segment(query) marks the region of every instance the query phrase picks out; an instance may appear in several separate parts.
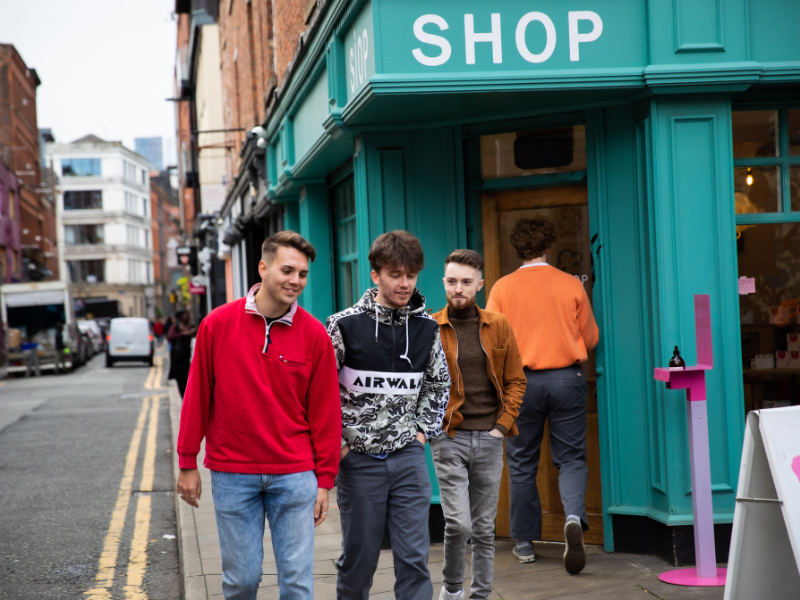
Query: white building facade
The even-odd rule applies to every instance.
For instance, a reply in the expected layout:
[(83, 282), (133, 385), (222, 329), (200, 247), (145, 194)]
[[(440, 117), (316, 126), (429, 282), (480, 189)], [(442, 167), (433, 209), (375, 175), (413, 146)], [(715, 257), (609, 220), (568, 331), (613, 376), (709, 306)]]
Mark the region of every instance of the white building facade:
[(108, 142), (90, 135), (69, 144), (49, 143), (46, 148), (47, 156), (60, 180), (60, 192), (57, 199), (57, 224), (62, 278), (70, 283), (75, 299), (84, 299), (89, 313), (92, 299), (119, 300), (123, 316), (155, 317), (153, 282), (153, 249), (149, 173), (152, 167), (144, 158), (126, 148), (119, 142)]

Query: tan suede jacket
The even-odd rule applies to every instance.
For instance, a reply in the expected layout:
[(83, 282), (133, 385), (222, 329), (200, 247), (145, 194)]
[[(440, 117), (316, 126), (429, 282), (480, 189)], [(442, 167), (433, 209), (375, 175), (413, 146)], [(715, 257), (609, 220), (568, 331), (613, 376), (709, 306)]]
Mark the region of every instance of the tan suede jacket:
[[(509, 322), (503, 314), (483, 310), (478, 306), (481, 345), (487, 358), (487, 373), (494, 385), (500, 401), (497, 422), (508, 430), (508, 436), (518, 435), (518, 431), (514, 422), (518, 415), (527, 383), (519, 349)], [(449, 320), (447, 307), (432, 315), (440, 325), (440, 334), (451, 380), (450, 396), (442, 427), (451, 437), (455, 437), (455, 429), (464, 421), (459, 409), (464, 401), (463, 380), (457, 363), (458, 347), (455, 331)]]

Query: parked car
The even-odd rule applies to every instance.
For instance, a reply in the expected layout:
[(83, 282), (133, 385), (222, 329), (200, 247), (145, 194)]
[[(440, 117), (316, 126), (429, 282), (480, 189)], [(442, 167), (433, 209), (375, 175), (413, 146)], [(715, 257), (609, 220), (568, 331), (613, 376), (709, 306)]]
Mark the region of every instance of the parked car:
[(105, 350), (104, 336), (98, 323), (93, 320), (80, 320), (76, 322), (79, 329), (82, 333), (87, 334), (91, 345), (91, 350), (90, 355), (93, 356), (102, 352)]
[(125, 361), (146, 361), (151, 367), (153, 363), (154, 347), (153, 335), (151, 331), (149, 321), (145, 318), (126, 317), (111, 319), (107, 338), (106, 359), (106, 367), (112, 367), (114, 363)]

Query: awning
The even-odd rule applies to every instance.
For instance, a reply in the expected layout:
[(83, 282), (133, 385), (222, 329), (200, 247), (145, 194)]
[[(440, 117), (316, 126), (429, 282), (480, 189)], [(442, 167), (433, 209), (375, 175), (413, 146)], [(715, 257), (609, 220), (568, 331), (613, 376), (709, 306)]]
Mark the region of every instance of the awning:
[(64, 304), (64, 291), (35, 291), (33, 292), (24, 292), (20, 293), (4, 294), (6, 307), (36, 306), (55, 305)]

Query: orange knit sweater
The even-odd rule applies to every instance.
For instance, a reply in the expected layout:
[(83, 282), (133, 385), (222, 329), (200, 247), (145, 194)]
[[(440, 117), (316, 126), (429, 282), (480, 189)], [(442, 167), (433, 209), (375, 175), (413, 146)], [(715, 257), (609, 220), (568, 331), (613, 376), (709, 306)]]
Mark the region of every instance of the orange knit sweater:
[(491, 291), (486, 310), (502, 313), (507, 317), (517, 340), (524, 366), (532, 370), (562, 368), (588, 360), (587, 350), (593, 349), (598, 344), (599, 334), (590, 303), (582, 284), (574, 277), (551, 266), (532, 266), (522, 268), (498, 280)]

